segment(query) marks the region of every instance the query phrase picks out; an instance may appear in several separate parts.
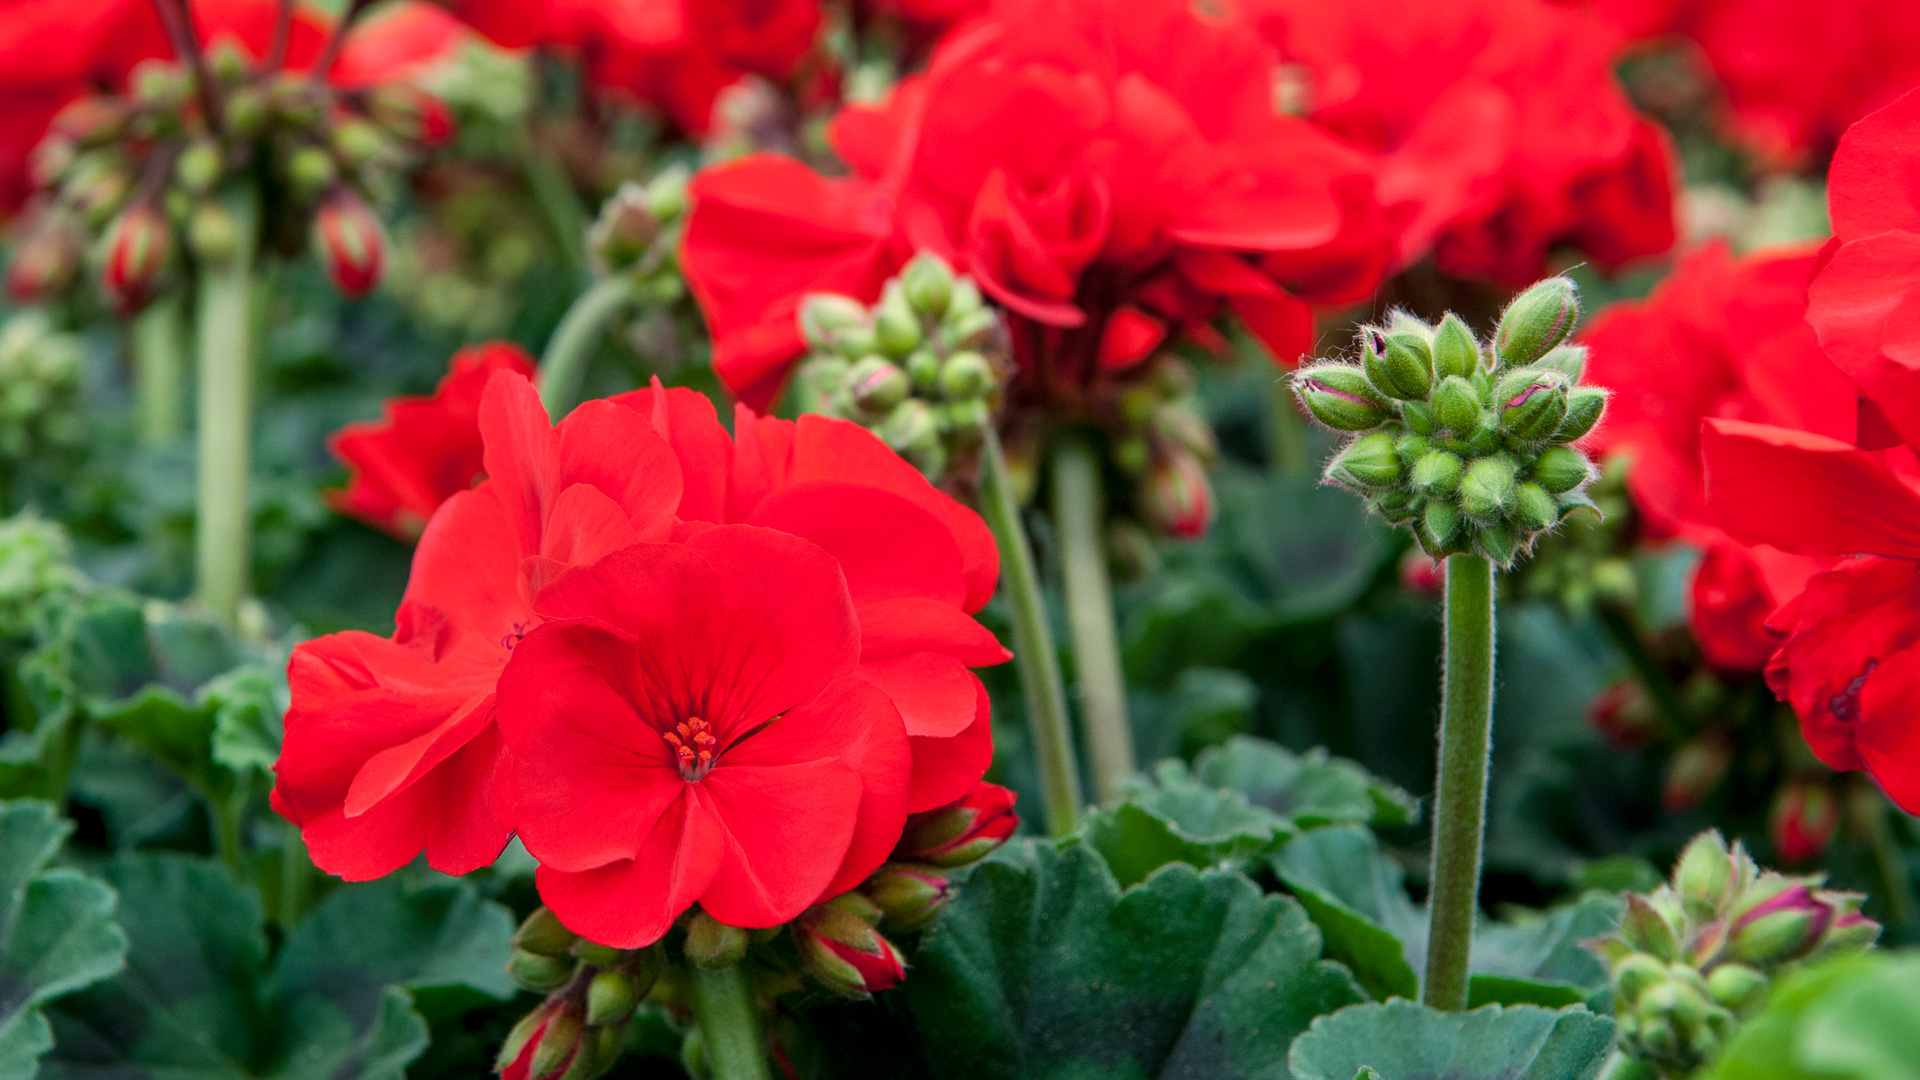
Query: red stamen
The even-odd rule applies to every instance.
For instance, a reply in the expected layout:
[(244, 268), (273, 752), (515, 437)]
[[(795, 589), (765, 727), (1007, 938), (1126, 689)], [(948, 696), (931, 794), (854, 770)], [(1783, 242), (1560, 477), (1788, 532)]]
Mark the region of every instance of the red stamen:
[(697, 780), (711, 768), (718, 739), (712, 734), (710, 725), (696, 716), (686, 721), (676, 724), (674, 730), (662, 732), (663, 739), (673, 747), (683, 775), (686, 779)]

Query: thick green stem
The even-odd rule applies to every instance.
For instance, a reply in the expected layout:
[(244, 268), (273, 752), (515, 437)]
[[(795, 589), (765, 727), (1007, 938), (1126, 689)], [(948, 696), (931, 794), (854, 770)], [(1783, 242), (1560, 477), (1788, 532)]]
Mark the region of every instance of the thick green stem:
[(744, 965), (737, 963), (721, 971), (707, 971), (690, 965), (687, 970), (692, 1009), (701, 1032), (713, 1080), (771, 1080), (761, 1022)]
[(227, 207), (238, 225), (239, 247), (226, 265), (204, 267), (199, 280), (197, 313), (198, 359), (198, 517), (196, 529), (196, 596), (203, 612), (230, 629), (236, 626), (239, 607), (249, 588), (251, 523), (249, 488), (251, 439), (252, 349), (252, 246), (257, 231), (258, 203), (250, 193), (227, 199)]
[(614, 274), (594, 284), (575, 300), (554, 332), (543, 355), (539, 375), (539, 392), (551, 418), (557, 423), (577, 403), (588, 362), (597, 349), (608, 327), (635, 299), (633, 278), (626, 274)]
[(291, 930), (299, 921), (306, 907), (311, 863), (298, 826), (288, 822), (285, 826), (285, 837), (282, 855), (280, 905), (280, 923), (284, 930)]
[(185, 397), (188, 365), (182, 303), (177, 293), (156, 299), (138, 318), (133, 327), (133, 378), (140, 444), (151, 447), (169, 445), (179, 439), (185, 431)]
[(1487, 558), (1456, 553), (1446, 560), (1443, 698), (1436, 807), (1434, 812), (1429, 935), (1423, 1002), (1439, 1010), (1459, 1011), (1467, 1006), (1471, 948), (1481, 868), (1491, 736), (1495, 639), (1493, 569)]
[(1306, 442), (1306, 424), (1291, 388), (1289, 379), (1283, 376), (1271, 382), (1266, 402), (1269, 466), (1270, 473), (1289, 476), (1307, 476), (1312, 468)]
[(1073, 831), (1083, 802), (1063, 684), (1033, 557), (997, 434), (989, 427), (982, 453), (981, 499), (984, 516), (997, 541), (1002, 561), (1002, 582), (1006, 590), (1013, 624), (1014, 649), (1042, 791), (1048, 829), (1052, 836), (1065, 836)]
[(1101, 465), (1093, 446), (1083, 433), (1067, 432), (1059, 438), (1052, 457), (1052, 500), (1065, 595), (1068, 630), (1071, 641), (1081, 707), (1082, 726), (1087, 743), (1097, 799), (1106, 804), (1121, 798), (1120, 782), (1137, 771), (1127, 709), (1124, 674), (1120, 656), (1102, 529), (1104, 522)]
[(589, 226), (587, 211), (566, 171), (552, 151), (527, 134), (521, 140), (521, 162), (530, 189), (553, 229), (567, 267), (585, 284), (591, 280), (585, 245), (586, 232)]

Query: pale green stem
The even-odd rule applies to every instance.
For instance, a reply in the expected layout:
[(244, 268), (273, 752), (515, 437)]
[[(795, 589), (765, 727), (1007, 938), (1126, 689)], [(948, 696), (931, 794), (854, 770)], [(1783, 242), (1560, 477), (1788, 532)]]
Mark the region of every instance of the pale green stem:
[(298, 923), (306, 907), (311, 863), (299, 827), (287, 821), (284, 826), (285, 838), (282, 853), (280, 908), (280, 922), (283, 929), (289, 930)]
[(708, 971), (689, 965), (687, 971), (692, 1010), (700, 1029), (713, 1080), (771, 1080), (761, 1021), (744, 964), (737, 963), (721, 971)]
[(1103, 536), (1104, 515), (1101, 465), (1095, 449), (1083, 433), (1065, 432), (1058, 440), (1052, 455), (1052, 500), (1064, 588), (1068, 630), (1072, 645), (1082, 719), (1097, 798), (1104, 804), (1121, 799), (1121, 782), (1137, 772)]
[(590, 224), (586, 209), (564, 168), (552, 152), (528, 134), (520, 139), (522, 167), (532, 193), (553, 229), (568, 267), (584, 284), (591, 280), (585, 245), (586, 232)]
[(203, 613), (230, 629), (236, 626), (238, 609), (249, 588), (251, 523), (249, 492), (253, 361), (251, 284), (258, 209), (256, 199), (249, 192), (226, 200), (238, 226), (240, 245), (227, 265), (204, 267), (199, 282), (196, 327), (198, 339), (198, 517), (196, 529), (196, 596)]
[(619, 272), (597, 282), (574, 301), (555, 330), (543, 355), (538, 379), (541, 398), (552, 420), (558, 422), (578, 401), (587, 366), (612, 322), (622, 314), (635, 298), (633, 277)]
[(1048, 831), (1056, 838), (1073, 832), (1083, 803), (1063, 682), (1033, 558), (997, 435), (989, 426), (982, 451), (982, 512), (997, 541), (1002, 561), (1002, 582), (1007, 594), (1013, 625), (1014, 649), (1040, 781)]
[(250, 797), (251, 784), (244, 775), (234, 791), (224, 796), (212, 791), (203, 791), (212, 821), (215, 853), (229, 870), (238, 870), (243, 846), (243, 827), (246, 805)]
[(169, 445), (179, 439), (185, 431), (185, 399), (187, 376), (186, 336), (181, 299), (177, 293), (165, 295), (154, 301), (135, 321), (133, 329), (133, 378), (140, 444), (151, 447)]
[(1300, 412), (1289, 378), (1282, 376), (1270, 384), (1266, 405), (1269, 464), (1269, 473), (1290, 476), (1306, 476), (1311, 469), (1306, 441), (1306, 423)]
[(1446, 560), (1443, 697), (1436, 806), (1434, 811), (1429, 934), (1423, 1003), (1448, 1012), (1462, 1010), (1467, 1006), (1472, 939), (1481, 869), (1491, 737), (1495, 640), (1495, 610), (1492, 566), (1485, 557), (1457, 553)]

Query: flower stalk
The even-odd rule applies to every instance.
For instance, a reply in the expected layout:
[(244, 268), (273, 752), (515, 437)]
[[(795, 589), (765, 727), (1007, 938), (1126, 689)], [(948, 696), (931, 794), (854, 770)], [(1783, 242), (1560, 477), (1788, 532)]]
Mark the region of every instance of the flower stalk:
[(237, 224), (235, 249), (224, 263), (203, 265), (199, 283), (196, 318), (198, 341), (198, 515), (196, 533), (196, 597), (203, 612), (230, 630), (236, 627), (239, 607), (249, 588), (251, 525), (249, 482), (251, 450), (252, 340), (252, 275), (258, 215), (257, 196), (243, 188), (223, 201)]
[(701, 1034), (713, 1080), (771, 1080), (760, 1018), (744, 964), (737, 963), (720, 970), (708, 970), (692, 965), (685, 968), (692, 1010)]
[(1052, 457), (1052, 505), (1058, 538), (1069, 636), (1071, 641), (1084, 730), (1097, 799), (1105, 804), (1121, 798), (1120, 782), (1137, 772), (1102, 529), (1104, 521), (1101, 460), (1085, 434), (1071, 430), (1058, 436)]
[(1438, 788), (1434, 818), (1428, 948), (1423, 1003), (1440, 1010), (1459, 1011), (1467, 1007), (1471, 945), (1481, 868), (1491, 734), (1495, 640), (1495, 611), (1492, 564), (1482, 556), (1456, 553), (1446, 559), (1443, 698), (1440, 738)]
[(180, 298), (171, 295), (159, 298), (135, 320), (132, 340), (134, 393), (138, 420), (138, 433), (141, 444), (149, 447), (170, 445), (185, 433), (184, 398), (186, 380), (185, 330)]
[(634, 279), (626, 274), (613, 274), (596, 282), (575, 300), (556, 329), (542, 357), (538, 385), (541, 398), (551, 418), (557, 422), (577, 404), (587, 365), (611, 324), (625, 311), (635, 298)]

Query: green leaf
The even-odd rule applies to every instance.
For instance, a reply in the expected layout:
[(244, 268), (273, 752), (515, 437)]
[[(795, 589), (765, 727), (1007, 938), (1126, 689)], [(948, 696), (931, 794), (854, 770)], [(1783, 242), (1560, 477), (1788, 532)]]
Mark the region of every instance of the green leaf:
[(1320, 1018), (1294, 1043), (1288, 1056), (1294, 1080), (1352, 1080), (1369, 1068), (1384, 1080), (1592, 1080), (1604, 1065), (1613, 1047), (1614, 1022), (1579, 1007), (1558, 1011), (1529, 1006), (1488, 1006), (1464, 1013), (1445, 1013), (1406, 1001), (1358, 1005)]
[(936, 1076), (975, 1079), (992, 1076), (1100, 1077), (1217, 1076), (1283, 1079), (1285, 1049), (1312, 1017), (1359, 999), (1359, 990), (1341, 968), (1320, 959), (1321, 939), (1298, 905), (1283, 897), (1265, 896), (1244, 875), (1167, 866), (1124, 894), (1100, 858), (1086, 846), (1055, 847), (1030, 840), (998, 855), (975, 871), (920, 949), (905, 989)]
[(0, 1065), (0, 1080), (34, 1077), (39, 1057), (53, 1047), (52, 1033), (41, 1006), (118, 973), (126, 961), (127, 939), (113, 920), (116, 896), (105, 884), (78, 871), (46, 868), (72, 827), (49, 804), (31, 801), (0, 803), (0, 908)]
[(1330, 824), (1371, 824), (1380, 827), (1410, 823), (1417, 812), (1417, 800), (1397, 787), (1374, 776), (1353, 762), (1331, 757), (1323, 747), (1298, 754), (1271, 741), (1247, 736), (1235, 736), (1222, 746), (1203, 751), (1194, 763), (1194, 776), (1200, 783), (1241, 793), (1249, 803), (1287, 819), (1299, 830)]
[(1289, 842), (1270, 861), (1276, 876), (1295, 894), (1325, 937), (1328, 954), (1346, 964), (1363, 987), (1376, 999), (1418, 997), (1419, 978), (1414, 962), (1424, 963), (1426, 929), (1423, 914), (1408, 897), (1401, 868), (1379, 854), (1377, 842), (1369, 831), (1359, 826), (1336, 826), (1310, 831)]
[(1472, 958), (1473, 975), (1469, 987), (1470, 1005), (1527, 1003), (1558, 1007), (1582, 1002), (1597, 1009), (1610, 983), (1607, 967), (1581, 943), (1609, 935), (1618, 927), (1624, 905), (1619, 896), (1592, 891), (1571, 904), (1541, 913), (1530, 913), (1525, 922), (1485, 923), (1476, 928)]
[(1786, 976), (1774, 988), (1763, 1010), (1744, 1022), (1717, 1062), (1703, 1076), (1702, 1080), (1911, 1080), (1920, 1052), (1920, 968), (1920, 952), (1909, 950), (1897, 953), (1878, 952), (1826, 962)]
[(1081, 836), (1108, 864), (1118, 883), (1124, 888), (1144, 880), (1161, 866), (1179, 862), (1202, 869), (1217, 865), (1213, 855), (1205, 845), (1182, 836), (1173, 824), (1131, 801), (1112, 808), (1091, 810), (1083, 820)]

